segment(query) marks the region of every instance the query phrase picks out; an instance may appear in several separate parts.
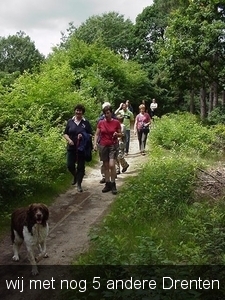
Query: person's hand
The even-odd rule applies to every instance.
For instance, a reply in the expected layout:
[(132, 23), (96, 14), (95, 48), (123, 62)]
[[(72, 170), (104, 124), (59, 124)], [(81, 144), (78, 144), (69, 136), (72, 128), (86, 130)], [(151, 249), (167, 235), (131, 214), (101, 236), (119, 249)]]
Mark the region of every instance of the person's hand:
[(70, 139), (68, 142), (69, 145), (74, 145), (74, 142)]
[(82, 137), (82, 134), (80, 134), (82, 133), (78, 134), (77, 138), (78, 138), (79, 141)]
[(96, 151), (97, 151), (97, 147), (96, 143), (93, 147), (93, 150)]
[(114, 132), (113, 137), (115, 137), (115, 139), (118, 135), (118, 133), (116, 132)]

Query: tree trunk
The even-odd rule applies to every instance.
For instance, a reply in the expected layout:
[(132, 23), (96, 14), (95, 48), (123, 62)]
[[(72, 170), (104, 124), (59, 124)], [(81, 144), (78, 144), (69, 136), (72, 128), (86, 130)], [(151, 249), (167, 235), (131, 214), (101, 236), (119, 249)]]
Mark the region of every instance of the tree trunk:
[(225, 90), (223, 90), (222, 93), (222, 105), (224, 108), (225, 104)]
[(218, 85), (215, 81), (213, 84), (213, 108), (217, 107), (218, 105)]
[(213, 109), (213, 86), (210, 87), (209, 98), (209, 104), (208, 113), (210, 113)]
[(204, 120), (205, 119), (207, 114), (206, 113), (206, 93), (205, 88), (201, 88), (200, 91), (200, 115), (202, 120)]
[(194, 91), (192, 88), (190, 95), (190, 113), (192, 113), (193, 115), (194, 111)]

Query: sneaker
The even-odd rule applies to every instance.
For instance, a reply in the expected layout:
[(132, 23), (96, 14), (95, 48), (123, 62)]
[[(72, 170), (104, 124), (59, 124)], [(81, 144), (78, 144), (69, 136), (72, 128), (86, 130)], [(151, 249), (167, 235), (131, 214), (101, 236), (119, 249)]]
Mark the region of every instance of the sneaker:
[(83, 190), (80, 184), (78, 184), (77, 189), (78, 192), (83, 192)]
[(111, 191), (111, 183), (109, 182), (107, 182), (106, 181), (105, 186), (102, 191), (104, 193)]
[(111, 188), (112, 194), (115, 194), (113, 195), (117, 194), (116, 183), (114, 182), (111, 183)]
[(102, 184), (106, 182), (105, 179), (105, 177), (103, 177), (100, 181), (99, 183)]
[(122, 173), (126, 172), (129, 166), (129, 164), (124, 168), (122, 169)]

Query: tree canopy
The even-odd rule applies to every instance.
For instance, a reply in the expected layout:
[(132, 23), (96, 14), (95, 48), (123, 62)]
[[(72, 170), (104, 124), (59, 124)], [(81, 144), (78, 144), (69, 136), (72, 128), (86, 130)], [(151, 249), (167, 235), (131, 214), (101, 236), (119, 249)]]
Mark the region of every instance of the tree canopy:
[(25, 71), (31, 71), (35, 68), (37, 68), (44, 59), (44, 57), (36, 48), (34, 42), (31, 41), (30, 37), (25, 34), (25, 33), (20, 31), (14, 35), (10, 35), (7, 37), (0, 37), (0, 71), (12, 74), (11, 73), (19, 71), (21, 74)]
[[(74, 27), (73, 24), (70, 24), (69, 35), (69, 37), (73, 37), (72, 36), (89, 44), (96, 42), (99, 42), (103, 45), (109, 48), (115, 52), (125, 56), (128, 54), (131, 47), (131, 43), (133, 39), (133, 24), (131, 20), (127, 19), (125, 20), (124, 16), (116, 12), (111, 12), (100, 15), (92, 16), (89, 18), (77, 28)], [(64, 35), (64, 41), (68, 41)]]

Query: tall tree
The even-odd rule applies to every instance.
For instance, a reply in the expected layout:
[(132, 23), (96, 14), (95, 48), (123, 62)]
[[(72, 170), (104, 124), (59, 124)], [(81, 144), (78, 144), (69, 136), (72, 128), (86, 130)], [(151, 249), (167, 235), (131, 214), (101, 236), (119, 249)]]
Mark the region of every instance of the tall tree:
[(221, 75), (224, 71), (224, 42), (225, 38), (224, 33), (225, 26), (224, 19), (224, 9), (220, 6), (220, 1), (214, 0), (200, 0), (196, 1), (191, 1), (187, 9), (181, 8), (173, 13), (166, 31), (165, 42), (162, 46), (161, 51), (161, 57), (164, 62), (161, 67), (164, 71), (167, 70), (170, 77), (177, 83), (182, 81), (187, 83), (186, 88), (191, 92), (192, 89), (199, 89), (200, 101), (199, 105), (201, 112), (201, 117), (205, 119), (207, 110), (206, 105), (206, 96), (213, 85), (216, 96), (216, 88), (222, 88), (223, 80)]
[(0, 71), (11, 74), (18, 71), (21, 75), (25, 70), (32, 72), (32, 70), (38, 67), (40, 63), (44, 61), (44, 57), (36, 48), (34, 42), (31, 41), (30, 37), (25, 34), (25, 33), (21, 31), (16, 33), (16, 35), (10, 35), (7, 37), (0, 37)]
[(120, 54), (126, 57), (129, 53), (131, 46), (131, 42), (133, 39), (133, 24), (131, 20), (127, 19), (125, 20), (124, 16), (116, 12), (111, 12), (100, 15), (92, 16), (89, 18), (82, 24), (77, 28), (74, 28), (73, 24), (70, 23), (70, 27), (67, 31), (69, 36), (67, 40), (64, 34), (62, 38), (62, 45), (66, 46), (66, 44), (72, 36), (89, 44), (99, 41), (105, 46), (109, 48), (115, 52)]

